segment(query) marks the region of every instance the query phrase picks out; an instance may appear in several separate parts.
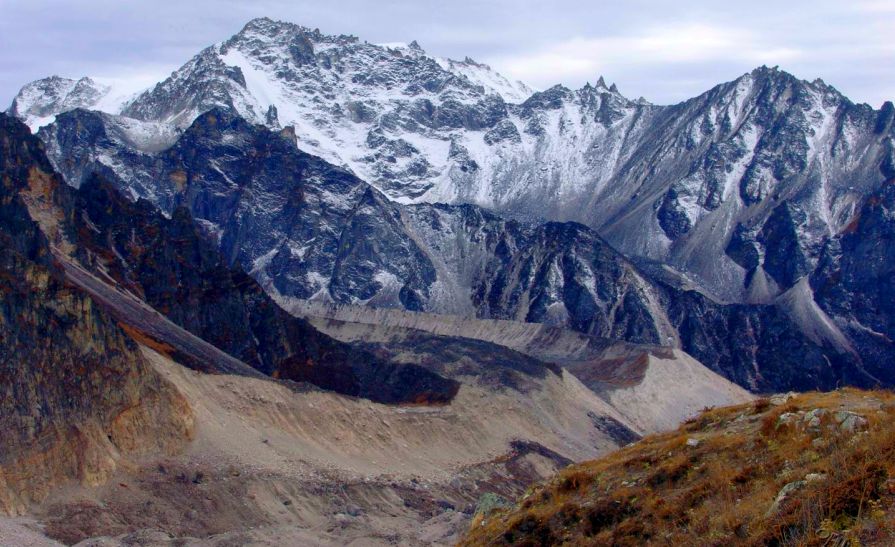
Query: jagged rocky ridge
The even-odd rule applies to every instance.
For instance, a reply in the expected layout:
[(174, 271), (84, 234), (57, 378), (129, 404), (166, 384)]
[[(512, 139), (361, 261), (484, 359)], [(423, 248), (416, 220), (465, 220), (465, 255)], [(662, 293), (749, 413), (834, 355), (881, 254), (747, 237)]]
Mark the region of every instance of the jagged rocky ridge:
[[(186, 206), (217, 240), (225, 257), (242, 265), (279, 296), (473, 314), (481, 316), (568, 324), (580, 331), (612, 337), (626, 336), (638, 341), (655, 341), (671, 330), (650, 316), (646, 280), (594, 233), (577, 224), (532, 224), (506, 220), (473, 206), (400, 206), (351, 174), (296, 149), (289, 132), (274, 133), (261, 126), (252, 125), (230, 111), (215, 109), (199, 117), (172, 147), (156, 155), (137, 154), (121, 144), (105, 130), (106, 116), (81, 110), (63, 114), (44, 136), (51, 149), (66, 149), (63, 165), (73, 183), (104, 165), (95, 159), (99, 153), (129, 167), (130, 179), (117, 181), (124, 189), (153, 201), (169, 216), (180, 205)], [(629, 325), (625, 311), (642, 320)], [(614, 288), (597, 293), (603, 285)], [(568, 280), (560, 273), (567, 268)]]
[[(277, 297), (318, 299), (561, 324), (598, 335), (680, 345), (709, 365), (748, 386), (786, 385), (799, 369), (810, 370), (803, 385), (888, 382), (889, 373), (861, 365), (866, 343), (874, 346), (873, 355), (885, 355), (892, 345), (855, 316), (843, 316), (813, 296), (818, 260), (893, 170), (893, 106), (855, 105), (823, 81), (805, 82), (777, 69), (761, 68), (679, 105), (664, 107), (627, 99), (602, 80), (575, 92), (558, 86), (526, 98), (494, 80), (494, 73), (470, 63), (450, 63), (430, 58), (418, 46), (384, 47), (259, 18), (226, 42), (208, 48), (156, 88), (109, 108), (111, 91), (93, 92), (96, 82), (48, 80), (26, 85), (10, 111), (37, 125), (77, 105), (125, 115), (62, 116), (42, 133), (57, 166), (75, 186), (98, 167), (118, 175), (132, 198), (146, 197), (168, 214), (181, 202), (217, 237), (228, 262), (239, 263)], [(303, 185), (302, 197), (320, 211), (308, 216), (270, 166), (236, 159), (261, 142), (253, 135), (242, 141), (241, 129), (230, 131), (231, 142), (206, 141), (192, 121), (201, 111), (220, 106), (282, 133), (285, 139), (350, 169), (384, 192), (379, 194), (326, 163), (310, 161), (299, 169), (310, 180), (328, 180), (328, 185)], [(641, 268), (613, 267), (613, 259), (593, 252), (592, 232), (568, 225), (505, 222), (476, 208), (395, 206), (385, 196), (400, 201), (443, 200), (486, 204), (514, 216), (580, 220), (596, 229)], [(251, 173), (279, 178), (244, 193)], [(766, 356), (781, 342), (800, 348), (789, 356)], [(187, 174), (199, 171), (204, 181), (196, 186)], [(558, 248), (538, 244), (549, 240), (563, 242)], [(277, 144), (261, 157), (278, 156)]]
[(409, 45), (373, 45), (347, 35), (326, 35), (317, 30), (263, 18), (251, 21), (237, 36), (205, 49), (160, 84), (138, 96), (115, 102), (116, 92), (90, 79), (73, 80), (54, 78), (28, 85), (15, 99), (9, 112), (26, 120), (35, 129), (58, 113), (77, 107), (101, 109), (145, 122), (162, 122), (178, 128), (187, 128), (198, 115), (217, 105), (233, 108), (250, 121), (277, 129), (282, 125), (294, 125), (305, 149), (338, 165), (345, 165), (381, 186), (394, 188), (392, 195), (421, 195), (431, 186), (430, 179), (444, 168), (449, 144), (438, 134), (444, 129), (489, 128), (506, 112), (506, 100), (520, 102), (532, 93), (523, 83), (511, 82), (486, 66), (471, 60), (457, 61), (428, 56), (416, 42)]
[(895, 164), (891, 102), (878, 109), (855, 104), (820, 80), (807, 83), (777, 69), (762, 67), (678, 105), (660, 106), (626, 98), (602, 80), (574, 91), (561, 86), (532, 94), (471, 61), (453, 62), (432, 58), (415, 44), (404, 47), (375, 46), (347, 36), (331, 36), (289, 23), (257, 18), (230, 39), (206, 49), (157, 86), (125, 102), (110, 101), (111, 92), (91, 80), (43, 80), (25, 86), (10, 110), (36, 127), (58, 113), (79, 106), (124, 115), (120, 123), (139, 147), (155, 148), (169, 142), (199, 114), (214, 106), (232, 107), (245, 119), (274, 128), (294, 125), (300, 148), (348, 168), (396, 201), (475, 203), (516, 216), (578, 221), (593, 227), (621, 252), (668, 263), (724, 301), (769, 303), (813, 270), (825, 240), (845, 227), (863, 199), (891, 175)]
[(184, 329), (269, 376), (285, 380), (304, 381), (348, 395), (359, 396), (386, 403), (417, 402), (445, 403), (452, 398), (459, 384), (412, 364), (402, 364), (379, 359), (370, 353), (334, 340), (318, 331), (302, 320), (285, 313), (241, 268), (227, 266), (215, 245), (209, 243), (186, 209), (176, 209), (170, 219), (161, 215), (156, 207), (143, 199), (132, 203), (98, 173), (75, 190), (57, 179), (43, 154), (43, 143), (27, 133), (27, 128), (3, 116), (13, 135), (29, 145), (33, 155), (19, 161), (41, 164), (47, 181), (43, 190), (53, 204), (41, 210), (43, 217), (56, 219), (48, 229), (69, 257), (117, 286), (130, 291)]
[[(240, 264), (278, 298), (372, 305), (555, 324), (604, 337), (679, 346), (716, 371), (754, 390), (831, 387), (842, 381), (864, 385), (891, 380), (866, 373), (853, 349), (836, 343), (838, 330), (818, 334), (803, 323), (829, 320), (808, 295), (798, 292), (779, 305), (720, 304), (700, 292), (647, 273), (616, 252), (592, 230), (575, 223), (532, 223), (504, 219), (471, 205), (398, 205), (350, 173), (297, 150), (289, 128), (276, 132), (248, 123), (231, 111), (216, 108), (200, 116), (169, 149), (153, 154), (136, 151), (117, 135), (115, 117), (79, 109), (59, 116), (57, 122), (40, 133), (60, 167), (77, 186), (98, 170), (127, 193), (150, 200), (168, 215), (186, 206), (233, 264)], [(114, 173), (105, 162), (118, 165)]]
[(867, 198), (855, 217), (842, 233), (827, 241), (821, 254), (818, 267), (812, 274), (810, 280), (818, 305), (830, 316), (835, 318), (836, 322), (847, 335), (854, 349), (861, 352), (866, 369), (881, 378), (888, 378), (895, 341), (895, 177), (886, 182), (882, 188)]

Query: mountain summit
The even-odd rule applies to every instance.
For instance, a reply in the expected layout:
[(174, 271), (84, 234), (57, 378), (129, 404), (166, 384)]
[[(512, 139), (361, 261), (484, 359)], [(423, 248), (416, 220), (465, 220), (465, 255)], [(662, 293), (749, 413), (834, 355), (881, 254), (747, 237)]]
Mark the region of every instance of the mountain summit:
[[(691, 277), (710, 294), (723, 301), (768, 303), (786, 291), (815, 264), (824, 239), (847, 225), (861, 198), (892, 174), (895, 157), (890, 106), (878, 111), (853, 103), (822, 80), (803, 81), (777, 68), (762, 67), (678, 105), (658, 106), (625, 97), (603, 79), (575, 91), (559, 85), (538, 93), (472, 60), (455, 61), (429, 56), (418, 43), (374, 45), (348, 35), (329, 35), (301, 26), (264, 18), (252, 20), (236, 35), (204, 50), (155, 87), (127, 99), (87, 78), (75, 81), (55, 77), (25, 85), (9, 110), (35, 128), (50, 122), (56, 114), (79, 107), (120, 115), (137, 147), (164, 148), (200, 114), (216, 106), (232, 109), (245, 119), (276, 130), (292, 126), (300, 149), (347, 169), (397, 202), (475, 203), (517, 217), (580, 222), (594, 228), (626, 254), (663, 262)], [(794, 269), (779, 262), (793, 253)]]
[[(660, 106), (626, 98), (602, 78), (577, 90), (558, 85), (537, 93), (511, 84), (481, 63), (431, 58), (420, 45), (377, 44), (268, 19), (255, 19), (231, 38), (204, 50), (164, 81), (111, 109), (108, 93), (91, 82), (48, 79), (25, 86), (10, 111), (35, 125), (69, 110), (39, 132), (55, 165), (75, 187), (97, 170), (110, 173), (126, 196), (148, 199), (168, 215), (182, 204), (207, 228), (230, 261), (241, 265), (278, 297), (552, 323), (591, 333), (681, 346), (712, 368), (752, 388), (832, 385), (844, 376), (863, 385), (890, 377), (884, 367), (842, 368), (864, 351), (887, 356), (892, 344), (861, 329), (878, 332), (880, 311), (872, 306), (857, 313), (849, 305), (861, 289), (854, 285), (846, 296), (829, 288), (840, 256), (835, 243), (895, 170), (893, 108), (856, 105), (823, 81), (804, 81), (776, 68), (762, 67), (677, 105)], [(886, 262), (864, 288), (887, 294)], [(521, 224), (472, 207), (431, 207), (430, 202), (484, 206)], [(783, 338), (800, 349), (784, 356), (770, 350)], [(591, 229), (545, 224), (539, 221), (578, 221)], [(744, 321), (754, 338), (737, 338)], [(814, 289), (823, 286), (824, 299), (815, 299)], [(245, 160), (260, 153), (266, 164)], [(306, 166), (286, 173), (282, 165)], [(104, 114), (71, 108), (107, 109)]]
[[(751, 403), (754, 393), (895, 385), (895, 107), (857, 105), (821, 80), (804, 81), (776, 68), (761, 67), (679, 104), (664, 106), (627, 98), (603, 77), (576, 90), (560, 85), (536, 92), (474, 60), (431, 57), (418, 42), (380, 44), (263, 18), (200, 52), (162, 82), (132, 96), (92, 78), (49, 78), (25, 85), (0, 123), (0, 344), (0, 426), (13, 433), (0, 439), (0, 512), (32, 515), (55, 538), (72, 545), (88, 538), (118, 544), (222, 543), (343, 544), (370, 539), (390, 544), (453, 544), (474, 514), (480, 515), (471, 542), (643, 541), (656, 536), (750, 538), (761, 544), (822, 528), (842, 544), (839, 530), (893, 494), (889, 467), (868, 468), (866, 455), (892, 440), (891, 431), (872, 428), (891, 414), (891, 398), (779, 396)], [(569, 473), (507, 513), (487, 510), (572, 462), (595, 457), (645, 437), (644, 442), (610, 458)], [(707, 406), (749, 402), (730, 411), (710, 411), (671, 437), (653, 436)], [(831, 494), (806, 517), (790, 493)], [(848, 456), (870, 475), (835, 475)], [(618, 477), (594, 492), (594, 468)], [(877, 445), (851, 442), (863, 429), (879, 434)], [(814, 433), (828, 427), (849, 435), (821, 440)], [(0, 544), (8, 541), (9, 523), (0, 515)], [(768, 533), (777, 509), (786, 528)], [(832, 490), (808, 482), (825, 473)], [(753, 474), (756, 461), (776, 479)], [(739, 464), (747, 480), (730, 475)]]

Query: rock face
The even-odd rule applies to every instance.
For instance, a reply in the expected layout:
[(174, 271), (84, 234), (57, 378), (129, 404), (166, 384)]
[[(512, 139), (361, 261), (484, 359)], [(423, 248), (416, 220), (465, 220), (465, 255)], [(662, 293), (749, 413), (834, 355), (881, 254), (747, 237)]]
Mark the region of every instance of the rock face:
[(90, 297), (64, 282), (64, 275), (51, 254), (50, 243), (32, 217), (25, 195), (45, 190), (43, 183), (52, 175), (39, 143), (22, 124), (0, 115), (0, 317), (0, 425), (5, 433), (0, 438), (0, 511), (21, 514), (29, 503), (43, 499), (51, 488), (71, 478), (92, 485), (105, 481), (121, 460), (152, 452), (176, 451), (191, 434), (192, 414), (184, 399), (144, 361), (135, 344)]
[[(884, 286), (891, 258), (883, 246), (876, 250), (873, 281), (858, 273), (848, 289), (834, 287), (842, 252), (856, 257), (868, 250), (843, 235), (895, 173), (894, 106), (856, 105), (820, 80), (807, 82), (765, 66), (683, 103), (664, 107), (627, 99), (602, 80), (575, 91), (558, 86), (536, 94), (510, 84), (481, 64), (431, 59), (415, 44), (404, 47), (378, 46), (285, 23), (258, 18), (230, 39), (203, 51), (162, 83), (117, 107), (75, 90), (75, 83), (48, 80), (26, 85), (11, 111), (36, 126), (59, 114), (41, 133), (55, 166), (76, 187), (98, 170), (130, 199), (145, 198), (170, 217), (182, 205), (215, 240), (228, 265), (240, 265), (273, 296), (539, 322), (570, 327), (591, 334), (681, 347), (715, 369), (753, 389), (831, 387), (842, 381), (864, 385), (895, 380), (884, 368), (863, 361), (884, 362), (893, 350), (880, 302), (865, 299), (867, 283)], [(506, 214), (504, 218), (458, 202), (484, 205)], [(80, 105), (107, 112), (71, 110)]]
[(665, 109), (608, 185), (615, 189), (591, 195), (596, 216), (586, 220), (622, 251), (663, 261), (692, 274), (705, 288), (729, 301), (768, 303), (813, 269), (824, 240), (844, 228), (862, 200), (884, 180), (880, 169), (892, 152), (892, 129), (879, 121), (884, 112), (853, 103), (822, 81), (806, 82), (778, 70), (763, 67), (689, 101)]
[(338, 392), (389, 403), (412, 402), (449, 402), (459, 385), (415, 365), (390, 363), (332, 339), (280, 309), (250, 276), (226, 264), (215, 244), (209, 243), (186, 209), (177, 209), (169, 220), (147, 201), (130, 202), (100, 175), (94, 175), (76, 191), (55, 179), (43, 152), (42, 144), (17, 122), (4, 117), (4, 121), (17, 130), (16, 137), (28, 142), (36, 161), (43, 161), (43, 179), (51, 182), (28, 194), (46, 193), (43, 206), (32, 205), (44, 218), (44, 231), (53, 234), (72, 259), (115, 284), (130, 291), (183, 328), (269, 376), (296, 381), (304, 381)]
[(125, 116), (127, 126), (156, 136), (143, 139), (155, 145), (166, 128), (187, 128), (200, 113), (217, 106), (231, 108), (247, 120), (277, 129), (292, 125), (301, 149), (347, 168), (395, 201), (473, 203), (516, 216), (580, 222), (594, 228), (623, 253), (663, 261), (691, 275), (705, 288), (726, 301), (768, 303), (813, 269), (825, 239), (845, 227), (863, 199), (895, 170), (891, 103), (878, 110), (855, 104), (822, 81), (805, 82), (775, 68), (762, 67), (678, 105), (662, 106), (627, 99), (602, 80), (575, 91), (559, 86), (537, 93), (511, 83), (481, 64), (433, 59), (417, 47), (382, 47), (286, 23), (257, 18), (236, 35), (201, 52), (168, 79), (125, 103), (110, 102), (90, 85), (55, 79), (42, 80), (25, 86), (9, 111), (38, 128), (59, 113), (81, 106)]
[[(356, 177), (296, 149), (290, 137), (248, 123), (230, 111), (215, 108), (197, 119), (171, 148), (154, 155), (136, 153), (105, 130), (107, 116), (80, 110), (64, 114), (43, 134), (58, 164), (76, 185), (93, 171), (104, 171), (126, 193), (147, 198), (170, 216), (180, 206), (186, 207), (217, 241), (224, 256), (245, 268), (268, 289), (286, 297), (458, 313), (568, 325), (583, 332), (654, 342), (672, 333), (659, 314), (651, 308), (652, 289), (635, 268), (586, 227), (575, 224), (533, 224), (506, 220), (473, 206), (399, 206)], [(129, 179), (116, 178), (97, 158), (98, 149), (131, 175)]]
[(831, 344), (826, 338), (814, 336), (813, 323), (825, 321), (812, 309), (806, 313), (806, 324), (784, 307), (777, 305), (718, 304), (696, 291), (681, 291), (673, 290), (668, 303), (670, 319), (679, 332), (681, 347), (705, 365), (744, 386), (756, 392), (785, 391), (787, 385), (798, 391), (810, 390), (813, 386), (823, 389), (832, 389), (840, 382), (867, 387), (875, 385), (879, 381), (863, 369), (861, 357), (847, 349)]
[(826, 242), (817, 269), (810, 278), (818, 304), (855, 343), (865, 357), (863, 363), (867, 371), (887, 383), (892, 382), (893, 372), (889, 363), (895, 347), (895, 179), (891, 179), (866, 200), (850, 224), (842, 233)]
[[(290, 132), (273, 132), (245, 121), (230, 111), (216, 108), (199, 117), (170, 148), (154, 154), (137, 151), (122, 140), (113, 116), (79, 110), (60, 115), (56, 123), (41, 132), (56, 163), (75, 185), (85, 186), (92, 172), (100, 172), (124, 193), (151, 201), (176, 222), (179, 207), (187, 208), (214, 241), (228, 261), (243, 267), (277, 298), (364, 305), (546, 323), (608, 338), (679, 346), (716, 371), (754, 390), (831, 387), (841, 380), (864, 385), (875, 381), (848, 362), (855, 358), (839, 346), (824, 346), (823, 340), (812, 338), (784, 308), (773, 305), (720, 304), (679, 282), (641, 270), (618, 253), (592, 230), (575, 223), (533, 223), (505, 219), (471, 205), (399, 205), (351, 174), (296, 149)], [(792, 352), (778, 352), (781, 344), (794, 348)], [(792, 304), (806, 304), (800, 292)]]
[(224, 263), (217, 248), (206, 240), (186, 209), (178, 207), (169, 221), (146, 201), (131, 203), (100, 177), (93, 177), (78, 190), (77, 207), (83, 214), (76, 219), (80, 235), (79, 254), (96, 269), (108, 272), (118, 283), (133, 290), (144, 300), (180, 326), (270, 376), (287, 380), (306, 381), (326, 389), (387, 403), (420, 402), (446, 403), (456, 394), (458, 385), (416, 366), (395, 364), (331, 339), (305, 322), (286, 313), (240, 267), (230, 268)]
[(28, 120), (32, 127), (38, 127), (50, 122), (56, 114), (76, 108), (89, 108), (98, 106), (101, 100), (111, 90), (88, 77), (75, 80), (55, 76), (33, 82), (20, 90), (9, 109), (8, 114), (24, 120)]

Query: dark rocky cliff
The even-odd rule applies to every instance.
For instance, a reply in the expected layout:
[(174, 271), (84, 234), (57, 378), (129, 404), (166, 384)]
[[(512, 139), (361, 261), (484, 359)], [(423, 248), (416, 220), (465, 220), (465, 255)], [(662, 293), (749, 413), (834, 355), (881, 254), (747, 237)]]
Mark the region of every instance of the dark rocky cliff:
[[(229, 267), (218, 250), (184, 208), (177, 209), (170, 219), (163, 216), (147, 201), (129, 202), (101, 175), (93, 175), (77, 191), (48, 176), (50, 180), (41, 199), (43, 216), (52, 219), (50, 230), (71, 257), (99, 275), (137, 295), (181, 327), (270, 376), (284, 380), (305, 381), (326, 389), (389, 403), (422, 402), (446, 403), (456, 394), (457, 384), (415, 365), (386, 362), (365, 351), (334, 340), (280, 309), (254, 280), (237, 267)], [(46, 162), (40, 141), (28, 134), (25, 126), (6, 118), (20, 132), (15, 135), (27, 143), (36, 162)]]
[(67, 283), (51, 252), (49, 242), (32, 217), (23, 195), (40, 189), (41, 181), (50, 176), (45, 163), (32, 161), (33, 155), (40, 154), (40, 143), (19, 123), (0, 116), (0, 430), (0, 511), (21, 513), (29, 502), (43, 499), (50, 487), (73, 478), (89, 485), (104, 481), (116, 467), (119, 460), (147, 452), (175, 450), (191, 435), (192, 414), (183, 397), (148, 365), (136, 345), (89, 296)]
[[(401, 205), (390, 201), (355, 176), (296, 149), (292, 136), (247, 123), (228, 110), (215, 109), (199, 117), (171, 148), (155, 154), (137, 153), (107, 130), (113, 121), (103, 114), (77, 110), (64, 114), (43, 134), (76, 184), (90, 186), (90, 173), (99, 172), (125, 194), (143, 196), (178, 221), (186, 207), (228, 261), (243, 267), (269, 291), (287, 298), (300, 298), (545, 323), (573, 328), (585, 333), (637, 342), (678, 345), (713, 369), (755, 391), (831, 388), (843, 382), (871, 386), (880, 379), (863, 368), (860, 353), (817, 337), (807, 323), (824, 322), (823, 311), (814, 305), (810, 292), (785, 295), (783, 303), (749, 304), (720, 303), (691, 286), (675, 282), (662, 267), (642, 269), (621, 255), (592, 230), (577, 223), (532, 223), (508, 220), (473, 205)], [(114, 159), (131, 177), (124, 181), (96, 158), (97, 150)], [(785, 275), (795, 278), (803, 271), (794, 269)]]

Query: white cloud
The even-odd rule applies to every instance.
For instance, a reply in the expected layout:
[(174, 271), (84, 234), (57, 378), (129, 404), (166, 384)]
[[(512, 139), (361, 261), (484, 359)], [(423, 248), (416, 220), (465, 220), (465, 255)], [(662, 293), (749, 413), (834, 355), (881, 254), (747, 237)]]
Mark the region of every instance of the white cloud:
[(677, 26), (655, 27), (643, 32), (630, 35), (594, 38), (578, 37), (556, 43), (537, 50), (489, 59), (490, 64), (517, 78), (540, 85), (545, 85), (545, 76), (553, 81), (592, 79), (599, 74), (613, 75), (625, 73), (636, 67), (715, 62), (737, 62), (752, 66), (790, 62), (800, 57), (803, 53), (796, 48), (765, 44), (757, 34), (740, 29), (719, 27), (706, 24), (686, 24)]
[(863, 11), (871, 13), (884, 13), (895, 14), (895, 3), (890, 0), (870, 0), (868, 1), (854, 2), (854, 7), (860, 11)]

